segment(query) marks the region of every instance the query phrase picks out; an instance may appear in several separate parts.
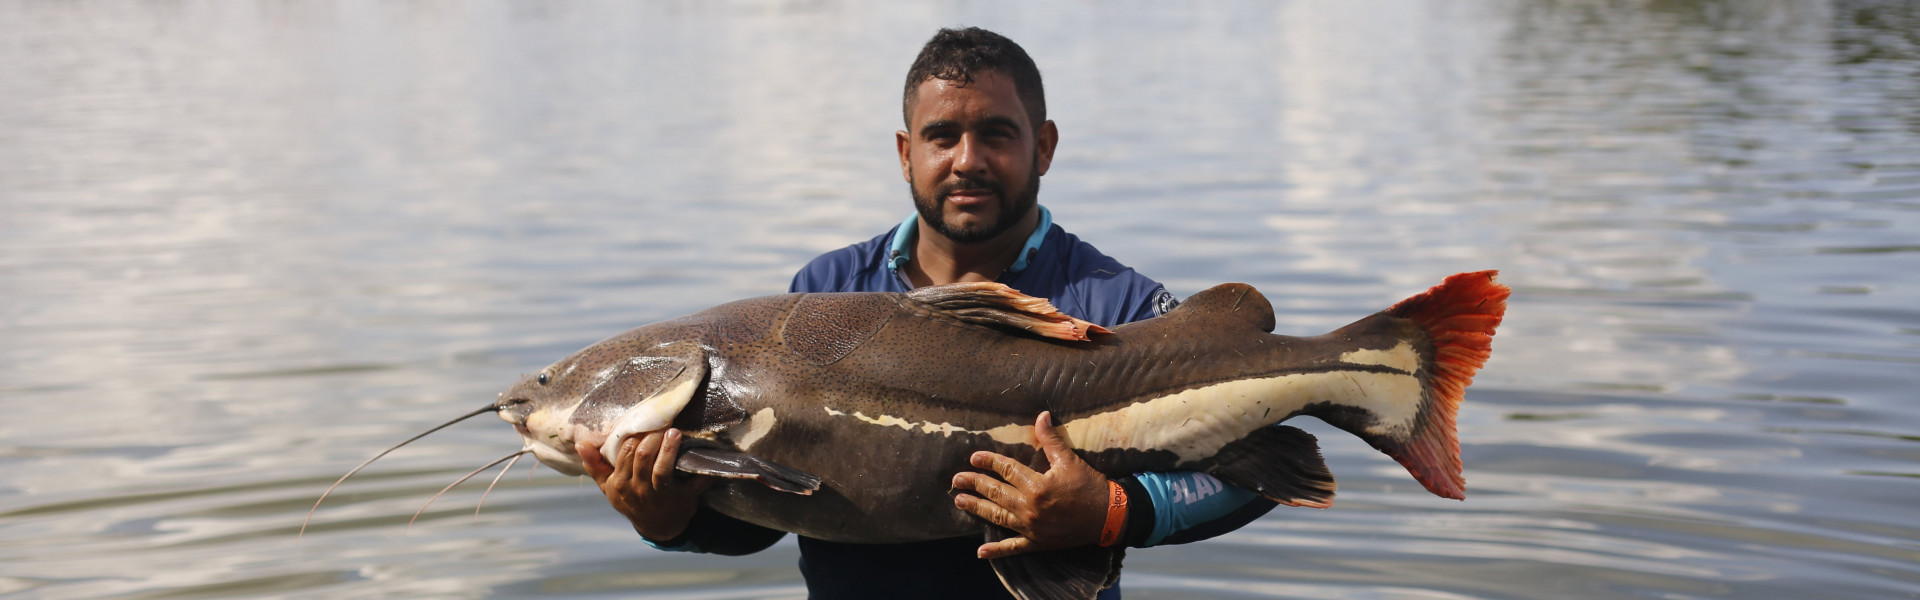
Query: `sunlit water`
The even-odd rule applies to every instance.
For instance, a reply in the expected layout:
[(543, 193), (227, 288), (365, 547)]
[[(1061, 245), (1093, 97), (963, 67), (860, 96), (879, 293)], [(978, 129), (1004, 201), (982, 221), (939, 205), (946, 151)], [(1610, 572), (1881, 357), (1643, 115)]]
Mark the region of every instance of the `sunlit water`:
[(1154, 3), (954, 3), (908, 8), (886, 2), (330, 3), (326, 2), (0, 3), (0, 574), (0, 595), (36, 598), (383, 597), (750, 598), (802, 596), (792, 541), (743, 559), (671, 554), (646, 549), (592, 487), (548, 471), (509, 473), (475, 518), (482, 480), (440, 499), (410, 531), (404, 523), (434, 490), (520, 443), (500, 422), (465, 423), (393, 455), (332, 497), (297, 544), (299, 520), (327, 482), (382, 447), (489, 401), (515, 377), (615, 331), (736, 298), (779, 292), (808, 257), (882, 231), (908, 207), (892, 148), (901, 79), (916, 47), (939, 25), (982, 24), (1020, 40), (1041, 64), (1063, 140), (1042, 196), (1064, 226), (1185, 295), (1222, 281), (1250, 281), (1275, 300), (1283, 333), (1319, 334), (1461, 271), (1496, 267), (1517, 291), (1489, 363), (1460, 415), (1469, 500), (1438, 500), (1358, 440), (1314, 422), (1342, 488), (1332, 510), (1285, 509), (1213, 542), (1128, 554), (1128, 598), (1920, 598), (1920, 30), (1920, 8), (1896, 1), (1221, 3), (1173, 11)]

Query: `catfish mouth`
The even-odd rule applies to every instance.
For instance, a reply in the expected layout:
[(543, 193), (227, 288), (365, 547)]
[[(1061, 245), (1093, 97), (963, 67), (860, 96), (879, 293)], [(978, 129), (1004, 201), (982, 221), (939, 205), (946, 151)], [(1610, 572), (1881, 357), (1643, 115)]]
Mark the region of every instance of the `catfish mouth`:
[[(582, 440), (592, 444), (604, 441), (604, 435), (595, 436), (590, 428), (573, 423), (571, 417), (577, 405), (559, 408), (549, 405), (528, 410), (516, 415), (504, 409), (501, 413), (502, 419), (508, 422), (523, 439), (524, 449), (532, 453), (537, 460), (556, 471), (569, 475), (582, 475), (587, 473), (584, 464), (576, 449), (575, 440)], [(531, 407), (531, 402), (519, 405)]]
[(558, 472), (568, 475), (575, 476), (587, 474), (583, 461), (576, 451), (569, 444), (564, 447), (537, 442), (533, 437), (523, 433), (523, 438), (527, 440), (526, 449), (532, 453), (537, 460)]

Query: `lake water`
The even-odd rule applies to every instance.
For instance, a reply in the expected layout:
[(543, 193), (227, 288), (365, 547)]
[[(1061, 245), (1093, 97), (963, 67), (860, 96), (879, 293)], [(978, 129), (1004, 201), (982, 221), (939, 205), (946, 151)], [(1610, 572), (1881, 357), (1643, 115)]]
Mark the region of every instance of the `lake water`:
[(1314, 422), (1342, 490), (1332, 510), (1285, 509), (1212, 542), (1128, 554), (1127, 598), (1920, 598), (1920, 4), (1870, 1), (1388, 1), (1217, 3), (1175, 10), (1161, 3), (621, 2), (0, 2), (0, 511), (0, 596), (28, 598), (800, 598), (793, 540), (746, 558), (665, 554), (645, 547), (591, 486), (546, 470), (509, 473), (474, 517), (486, 476), (442, 498), (408, 531), (405, 521), (438, 488), (520, 443), (502, 423), (475, 419), (393, 454), (331, 497), (297, 544), (299, 520), (329, 481), (388, 444), (490, 401), (516, 377), (621, 329), (743, 297), (779, 292), (810, 256), (880, 233), (909, 210), (892, 147), (902, 77), (916, 49), (939, 25), (985, 25), (1021, 41), (1041, 65), (1063, 141), (1041, 197), (1065, 227), (1184, 295), (1227, 280), (1253, 283), (1275, 300), (1282, 333), (1318, 334), (1425, 288), (1451, 272), (1497, 268), (1516, 291), (1507, 320), (1459, 419), (1469, 499), (1438, 500), (1358, 440)]

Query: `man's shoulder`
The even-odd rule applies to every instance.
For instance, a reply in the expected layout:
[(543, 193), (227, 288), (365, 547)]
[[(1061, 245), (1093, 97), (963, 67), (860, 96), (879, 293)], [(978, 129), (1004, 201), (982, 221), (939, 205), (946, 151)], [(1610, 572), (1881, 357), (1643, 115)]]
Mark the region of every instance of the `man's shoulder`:
[(873, 238), (824, 253), (814, 258), (795, 274), (789, 292), (826, 292), (851, 291), (862, 288), (865, 280), (886, 274), (884, 268), (889, 241), (893, 231), (887, 231)]
[(1060, 237), (1062, 266), (1070, 279), (1079, 283), (1091, 291), (1095, 290), (1125, 295), (1136, 294), (1162, 287), (1160, 283), (1106, 254), (1090, 243), (1069, 232), (1056, 228)]
[(1064, 262), (1063, 266), (1073, 279), (1102, 283), (1123, 283), (1135, 280), (1151, 280), (1118, 260), (1106, 254), (1090, 243), (1056, 225), (1054, 234), (1059, 236), (1059, 245), (1056, 251)]

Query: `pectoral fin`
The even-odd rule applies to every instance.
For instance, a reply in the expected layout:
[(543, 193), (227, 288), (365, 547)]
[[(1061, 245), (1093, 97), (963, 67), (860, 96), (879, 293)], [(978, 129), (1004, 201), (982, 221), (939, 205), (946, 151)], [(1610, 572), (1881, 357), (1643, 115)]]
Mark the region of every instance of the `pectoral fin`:
[(600, 449), (610, 464), (616, 462), (619, 445), (629, 436), (665, 429), (700, 390), (706, 378), (708, 370), (704, 355), (691, 348), (674, 348), (681, 351), (669, 357), (645, 357), (661, 363), (650, 367), (669, 374), (637, 403), (632, 404), (620, 412), (609, 431), (607, 441)]
[(1317, 447), (1317, 439), (1309, 433), (1290, 426), (1276, 425), (1259, 428), (1245, 438), (1226, 445), (1215, 457), (1217, 465), (1207, 471), (1224, 482), (1256, 492), (1269, 499), (1285, 505), (1324, 508), (1329, 506), (1337, 486)]
[(714, 447), (696, 447), (684, 447), (674, 464), (677, 471), (735, 479), (755, 480), (774, 490), (801, 495), (810, 495), (820, 488), (821, 480), (818, 476), (745, 453)]
[[(1020, 600), (1094, 600), (1100, 591), (1117, 583), (1124, 554), (1124, 547), (1102, 547), (1090, 545), (1076, 548), (1036, 552), (989, 560), (997, 575), (1012, 595)], [(990, 543), (1017, 536), (1013, 531), (989, 525), (985, 539)]]

